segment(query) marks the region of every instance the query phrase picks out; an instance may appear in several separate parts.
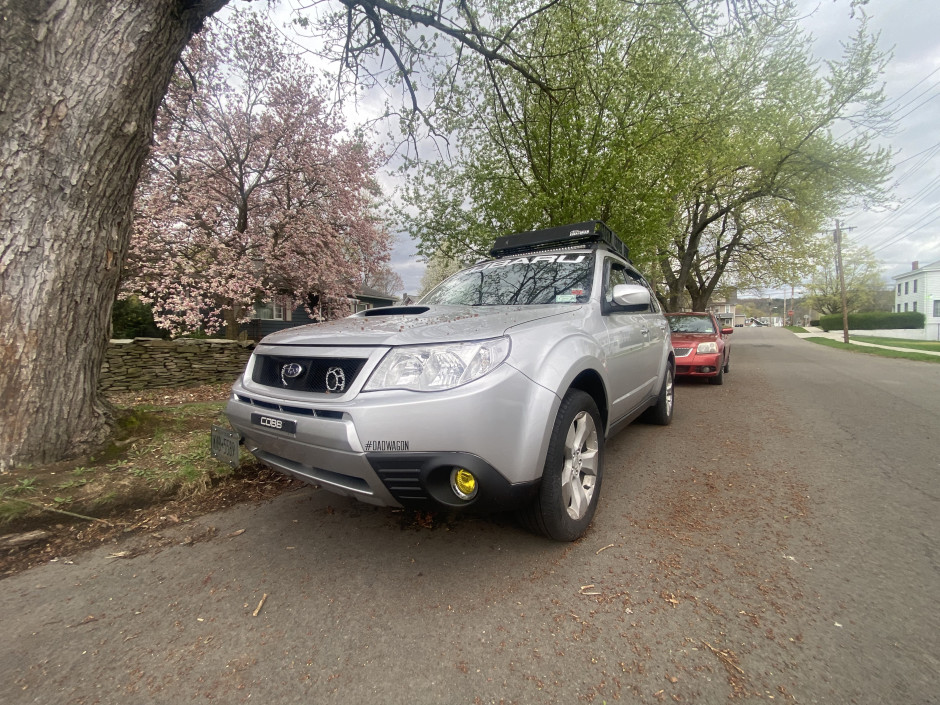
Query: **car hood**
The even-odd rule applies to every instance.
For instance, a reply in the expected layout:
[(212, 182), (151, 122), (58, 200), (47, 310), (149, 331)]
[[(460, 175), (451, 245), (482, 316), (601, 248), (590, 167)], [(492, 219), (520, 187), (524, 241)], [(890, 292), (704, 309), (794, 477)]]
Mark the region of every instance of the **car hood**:
[(339, 346), (397, 346), (484, 339), (504, 335), (509, 328), (517, 325), (573, 312), (582, 306), (548, 304), (523, 306), (419, 306), (377, 308), (345, 318), (327, 322), (294, 327), (268, 335), (261, 341), (261, 345), (296, 346), (320, 345)]

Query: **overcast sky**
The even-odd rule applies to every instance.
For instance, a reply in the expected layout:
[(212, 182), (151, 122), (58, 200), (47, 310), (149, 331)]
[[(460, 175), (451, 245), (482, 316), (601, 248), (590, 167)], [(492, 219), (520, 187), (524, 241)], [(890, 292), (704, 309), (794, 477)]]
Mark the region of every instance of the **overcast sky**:
[[(889, 109), (895, 122), (894, 132), (882, 141), (893, 149), (895, 170), (891, 180), (891, 204), (877, 211), (847, 208), (840, 216), (848, 242), (867, 246), (883, 264), (886, 278), (908, 271), (915, 260), (924, 265), (940, 260), (940, 0), (870, 0), (862, 9), (869, 17), (872, 30), (879, 33), (881, 48), (894, 54), (883, 77)], [(850, 19), (851, 0), (799, 0), (804, 15), (803, 26), (814, 38), (816, 53), (822, 60), (841, 56), (841, 43), (848, 40), (855, 30), (855, 22)], [(402, 276), (407, 293), (418, 292), (425, 265), (418, 263), (410, 237), (403, 235), (393, 253), (392, 266)], [(372, 112), (369, 106), (359, 104), (357, 113)], [(386, 189), (394, 184), (386, 179)], [(767, 289), (765, 295), (775, 292)]]
[[(884, 143), (895, 151), (895, 170), (890, 182), (892, 194), (889, 207), (878, 211), (847, 209), (840, 217), (848, 242), (869, 247), (883, 264), (886, 278), (908, 271), (915, 260), (924, 265), (940, 260), (940, 2), (936, 0), (872, 0), (863, 8), (870, 19), (871, 28), (880, 34), (880, 46), (894, 54), (883, 77), (889, 109), (895, 122), (894, 133), (884, 138)], [(841, 56), (841, 42), (848, 41), (856, 25), (850, 21), (850, 0), (820, 0), (805, 3), (804, 27), (814, 38), (817, 55), (824, 60)], [(415, 260), (413, 244), (401, 241), (393, 254), (393, 266), (402, 277), (408, 292), (418, 291), (423, 266)]]
[[(871, 28), (880, 33), (880, 46), (894, 54), (883, 78), (890, 111), (896, 124), (894, 133), (883, 142), (895, 151), (891, 207), (880, 211), (848, 210), (841, 217), (843, 225), (854, 229), (847, 233), (848, 241), (869, 247), (884, 266), (885, 276), (890, 277), (910, 270), (913, 260), (925, 265), (940, 260), (940, 3), (935, 0), (871, 0), (864, 9), (871, 21)], [(851, 31), (848, 0), (805, 2), (809, 14), (804, 21), (805, 28), (815, 37), (817, 54), (824, 58), (836, 58), (841, 50), (840, 44)]]

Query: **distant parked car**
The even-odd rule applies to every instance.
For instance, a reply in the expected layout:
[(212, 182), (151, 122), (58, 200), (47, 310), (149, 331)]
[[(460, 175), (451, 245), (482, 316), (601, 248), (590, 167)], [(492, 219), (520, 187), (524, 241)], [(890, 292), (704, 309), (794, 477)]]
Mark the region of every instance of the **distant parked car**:
[(723, 327), (712, 313), (695, 313), (670, 313), (666, 314), (671, 330), (671, 336), (676, 358), (676, 369), (675, 373), (677, 377), (706, 377), (711, 384), (722, 385), (724, 374), (730, 372), (730, 346), (725, 337), (733, 333), (733, 327)]

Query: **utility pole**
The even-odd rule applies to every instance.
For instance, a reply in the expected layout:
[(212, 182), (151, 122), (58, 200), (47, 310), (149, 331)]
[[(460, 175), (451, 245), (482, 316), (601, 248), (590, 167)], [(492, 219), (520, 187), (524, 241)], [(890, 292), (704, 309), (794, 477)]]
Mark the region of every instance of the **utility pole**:
[(839, 275), (843, 324), (843, 329), (844, 343), (849, 344), (848, 324), (847, 301), (842, 256), (842, 236), (839, 219), (835, 221), (834, 241), (836, 246), (837, 268)]
[(796, 325), (795, 316), (796, 309), (795, 304), (795, 286), (791, 283), (791, 301), (790, 308), (793, 312), (793, 316), (790, 316), (788, 310), (788, 317), (790, 317), (790, 325)]

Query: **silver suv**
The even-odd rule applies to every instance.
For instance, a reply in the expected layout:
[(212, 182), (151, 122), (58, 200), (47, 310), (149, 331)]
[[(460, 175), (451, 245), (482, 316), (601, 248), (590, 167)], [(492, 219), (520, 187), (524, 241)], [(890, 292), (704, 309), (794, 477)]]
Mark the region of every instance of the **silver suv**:
[(656, 424), (669, 424), (673, 413), (674, 358), (667, 323), (648, 284), (630, 263), (625, 245), (601, 222), (589, 222), (497, 238), (490, 259), (457, 273), (426, 295), (418, 305), (371, 309), (340, 320), (290, 329), (267, 336), (256, 348), (227, 405), (227, 416), (246, 447), (266, 465), (331, 491), (377, 505), (425, 508), (517, 509), (528, 527), (557, 540), (574, 540), (584, 533), (593, 517), (601, 490), (605, 439), (641, 414)]

